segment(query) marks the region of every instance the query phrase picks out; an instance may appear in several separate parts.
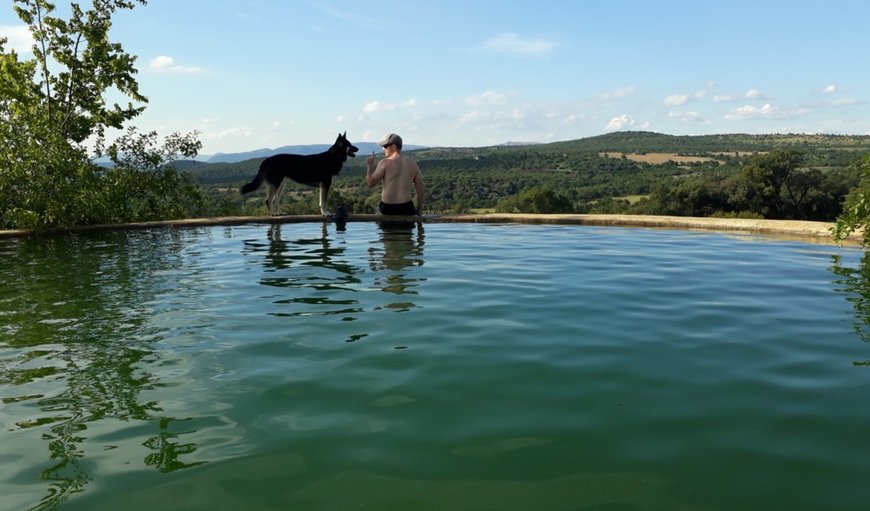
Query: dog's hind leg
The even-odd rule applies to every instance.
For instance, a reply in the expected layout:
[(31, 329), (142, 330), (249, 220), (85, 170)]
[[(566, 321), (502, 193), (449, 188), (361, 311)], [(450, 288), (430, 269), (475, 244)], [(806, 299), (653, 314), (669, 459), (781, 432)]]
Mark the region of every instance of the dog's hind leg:
[(276, 188), (272, 183), (267, 183), (267, 191), (266, 204), (271, 216), (277, 216), (281, 214), (280, 207), (280, 192), (283, 185), (282, 181), (282, 185)]
[(281, 206), (281, 202), (286, 189), (287, 180), (282, 180), (280, 185), (277, 187), (273, 201), (273, 205), (275, 214), (279, 216), (284, 214)]

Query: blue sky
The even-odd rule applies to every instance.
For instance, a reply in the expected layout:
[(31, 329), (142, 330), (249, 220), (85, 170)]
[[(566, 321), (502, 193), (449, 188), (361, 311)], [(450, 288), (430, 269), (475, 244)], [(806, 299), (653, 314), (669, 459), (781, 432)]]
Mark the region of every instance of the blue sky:
[[(647, 1), (643, 0), (505, 2), (484, 0), (410, 1), (149, 0), (148, 5), (117, 14), (111, 37), (137, 58), (139, 89), (150, 99), (146, 111), (132, 124), (162, 134), (200, 130), (204, 154), (300, 144), (330, 143), (341, 130), (353, 141), (375, 141), (388, 132), (398, 132), (408, 143), (433, 146), (484, 146), (512, 141), (547, 142), (581, 138), (622, 130), (646, 130), (677, 135), (729, 133), (807, 133), (870, 134), (870, 68), (867, 64), (869, 2), (862, 0)], [(0, 11), (0, 34), (21, 50), (27, 46), (10, 0)]]

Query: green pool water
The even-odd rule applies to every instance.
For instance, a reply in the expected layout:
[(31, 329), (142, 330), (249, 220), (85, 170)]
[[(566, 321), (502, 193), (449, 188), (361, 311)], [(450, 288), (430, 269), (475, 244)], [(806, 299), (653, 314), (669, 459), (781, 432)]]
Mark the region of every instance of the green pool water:
[(351, 510), (865, 510), (870, 499), (870, 270), (862, 250), (745, 236), (643, 229), (519, 225), (350, 223), (343, 232), (331, 224), (297, 224), (94, 232), (0, 242), (0, 510)]

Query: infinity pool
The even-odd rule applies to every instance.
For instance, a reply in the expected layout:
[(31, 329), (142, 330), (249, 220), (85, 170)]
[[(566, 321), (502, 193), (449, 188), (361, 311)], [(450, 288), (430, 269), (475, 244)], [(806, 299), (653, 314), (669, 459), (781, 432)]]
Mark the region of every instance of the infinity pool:
[(343, 232), (331, 224), (298, 224), (95, 232), (0, 242), (0, 510), (320, 510), (865, 510), (870, 496), (870, 272), (863, 251), (741, 235), (598, 227), (458, 224), (392, 225), (351, 222)]

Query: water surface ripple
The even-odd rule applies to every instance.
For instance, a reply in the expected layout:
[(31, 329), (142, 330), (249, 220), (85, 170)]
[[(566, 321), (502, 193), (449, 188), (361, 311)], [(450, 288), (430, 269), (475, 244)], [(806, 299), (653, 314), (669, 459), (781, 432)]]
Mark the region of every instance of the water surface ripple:
[(642, 229), (520, 225), (351, 223), (342, 231), (327, 223), (84, 233), (0, 242), (0, 509), (117, 510), (183, 509), (576, 510), (864, 510), (870, 498), (870, 335), (870, 269), (861, 250), (734, 235)]

